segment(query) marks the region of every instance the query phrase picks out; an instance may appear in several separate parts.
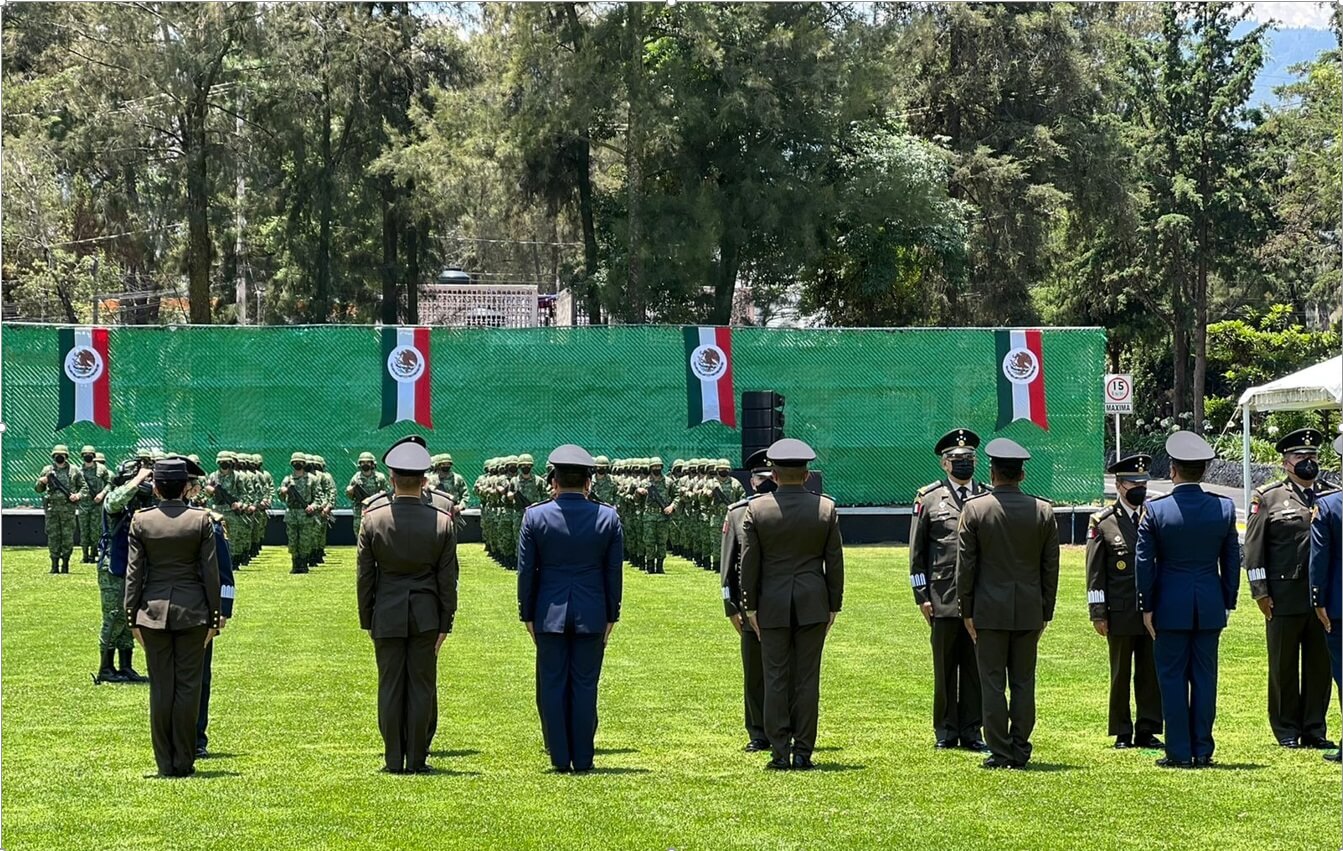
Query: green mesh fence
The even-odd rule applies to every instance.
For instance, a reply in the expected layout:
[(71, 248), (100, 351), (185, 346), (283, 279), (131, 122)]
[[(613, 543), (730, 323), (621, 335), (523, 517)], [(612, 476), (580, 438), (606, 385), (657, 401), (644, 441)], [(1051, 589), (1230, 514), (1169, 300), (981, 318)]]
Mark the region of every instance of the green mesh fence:
[[(380, 328), (347, 326), (269, 327), (112, 328), (108, 335), (111, 431), (83, 421), (57, 431), (61, 400), (60, 336), (57, 327), (9, 324), (3, 333), (3, 505), (36, 504), (32, 484), (55, 443), (96, 445), (113, 464), (139, 447), (198, 454), (209, 462), (220, 448), (262, 453), (277, 481), (286, 471), (290, 451), (323, 454), (342, 491), (360, 450), (380, 454), (392, 440), (413, 431), (425, 432), (432, 452), (449, 451), (470, 483), (490, 456), (531, 451), (540, 462), (557, 443), (576, 442), (611, 458), (636, 456), (740, 458), (740, 433), (713, 421), (687, 429), (687, 374), (682, 329), (662, 326), (513, 329), (434, 329), (430, 332), (432, 431), (405, 421), (380, 429), (385, 361)], [(998, 430), (1000, 361), (992, 329), (796, 330), (741, 328), (732, 330), (735, 393), (774, 389), (786, 395), (786, 432), (815, 446), (826, 489), (843, 504), (909, 504), (916, 489), (941, 475), (930, 446), (948, 428), (965, 424), (984, 437), (1010, 436), (1033, 452), (1026, 489), (1062, 502), (1092, 501), (1102, 490), (1103, 415), (1100, 391), (1105, 337), (1100, 329), (1048, 329), (1042, 334), (1048, 432), (1023, 419)]]

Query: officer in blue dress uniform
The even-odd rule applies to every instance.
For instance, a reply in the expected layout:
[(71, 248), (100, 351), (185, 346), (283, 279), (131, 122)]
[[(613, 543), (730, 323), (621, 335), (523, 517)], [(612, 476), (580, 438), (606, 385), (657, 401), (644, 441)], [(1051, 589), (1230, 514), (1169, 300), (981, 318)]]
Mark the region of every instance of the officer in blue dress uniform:
[[(1320, 498), (1315, 505), (1310, 532), (1309, 578), (1312, 589), (1312, 599), (1316, 615), (1324, 627), (1334, 681), (1343, 702), (1343, 491), (1335, 491)], [(1341, 761), (1339, 750), (1324, 754), (1325, 760), (1337, 763)], [(1336, 453), (1343, 455), (1343, 436), (1339, 436), (1332, 444)]]
[(556, 448), (548, 458), (554, 466), (553, 499), (528, 506), (523, 516), (517, 548), (519, 614), (537, 647), (538, 700), (542, 717), (542, 731), (553, 766), (557, 772), (585, 772), (592, 769), (597, 718), (598, 685), (605, 646), (620, 615), (622, 588), (623, 531), (614, 508), (588, 500), (587, 496), (596, 462), (587, 451), (571, 443)]
[(1144, 624), (1154, 639), (1154, 651), (1167, 736), (1166, 755), (1155, 763), (1160, 767), (1185, 768), (1211, 766), (1214, 747), (1212, 731), (1216, 710), (1217, 669), (1219, 636), (1236, 604), (1241, 562), (1234, 503), (1228, 498), (1206, 492), (1198, 485), (1215, 453), (1204, 439), (1190, 432), (1177, 432), (1168, 438), (1165, 448), (1172, 461), (1173, 492), (1144, 503), (1137, 533), (1135, 572)]

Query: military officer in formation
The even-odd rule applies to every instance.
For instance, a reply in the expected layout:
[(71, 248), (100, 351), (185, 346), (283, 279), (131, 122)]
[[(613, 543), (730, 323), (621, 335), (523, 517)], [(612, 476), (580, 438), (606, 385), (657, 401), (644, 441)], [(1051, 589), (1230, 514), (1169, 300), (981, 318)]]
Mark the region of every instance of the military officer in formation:
[(1327, 738), (1326, 720), (1331, 694), (1330, 667), (1324, 627), (1313, 611), (1309, 578), (1310, 530), (1311, 516), (1317, 501), (1332, 489), (1319, 481), (1318, 452), (1325, 439), (1323, 433), (1310, 427), (1287, 434), (1277, 444), (1286, 478), (1257, 488), (1252, 495), (1244, 541), (1244, 566), (1252, 595), (1265, 619), (1268, 660), (1268, 720), (1276, 741), (1283, 747), (1332, 750), (1337, 746)]
[(835, 503), (829, 496), (811, 493), (803, 487), (816, 452), (801, 440), (784, 438), (766, 450), (778, 486), (774, 492), (752, 498), (742, 522), (741, 607), (760, 638), (764, 679), (764, 726), (771, 750), (770, 770), (811, 770), (817, 730), (821, 660), (825, 638), (842, 608), (844, 585), (843, 549)]
[(1039, 639), (1055, 612), (1059, 571), (1058, 530), (1051, 503), (1021, 490), (1029, 451), (1011, 439), (997, 438), (984, 447), (990, 461), (991, 491), (969, 498), (960, 511), (956, 576), (960, 609), (966, 628), (975, 644), (981, 684), (984, 735), (990, 752), (982, 767), (989, 769), (1017, 769), (1025, 767), (1032, 754), (1031, 734), (1036, 722), (1035, 689)]
[(1241, 556), (1234, 503), (1228, 498), (1204, 491), (1199, 484), (1215, 453), (1202, 437), (1182, 430), (1168, 437), (1165, 447), (1171, 459), (1172, 492), (1144, 503), (1138, 525), (1135, 571), (1139, 604), (1147, 631), (1152, 635), (1166, 734), (1166, 756), (1156, 761), (1163, 768), (1191, 768), (1211, 766), (1214, 751), (1213, 724), (1216, 711), (1217, 659), (1220, 636), (1237, 601)]
[[(1096, 632), (1107, 639), (1110, 677), (1108, 734), (1115, 737), (1115, 748), (1163, 748), (1157, 736), (1162, 730), (1161, 697), (1156, 672), (1152, 640), (1142, 622), (1134, 576), (1134, 561), (1139, 512), (1145, 499), (1152, 457), (1139, 453), (1118, 460), (1106, 469), (1116, 479), (1117, 501), (1091, 517), (1086, 548), (1086, 568), (1089, 615)], [(1136, 727), (1130, 709), (1130, 680), (1133, 688), (1137, 713)]]
[(90, 499), (89, 486), (80, 470), (69, 463), (69, 448), (63, 444), (52, 446), (51, 464), (44, 467), (35, 482), (35, 491), (42, 495), (47, 540), (52, 574), (69, 573), (69, 562), (74, 546), (75, 532), (80, 504)]
[(958, 604), (956, 584), (957, 533), (961, 511), (968, 499), (986, 491), (986, 487), (974, 478), (979, 435), (967, 428), (955, 428), (938, 440), (933, 449), (946, 476), (920, 489), (915, 497), (910, 536), (910, 580), (914, 599), (929, 626), (934, 677), (933, 722), (936, 749), (960, 747), (977, 752), (985, 751), (981, 727), (982, 697), (974, 643), (966, 629)]
[(507, 570), (516, 570), (518, 533), (520, 529), (522, 514), (528, 506), (542, 502), (549, 498), (549, 484), (533, 472), (534, 460), (532, 455), (524, 453), (489, 459), (485, 462), (483, 475), (476, 480), (473, 490), (480, 502), (482, 533), (487, 554)]
[(325, 482), (317, 475), (313, 456), (297, 451), (291, 454), (291, 472), (282, 481), (278, 492), (286, 507), (285, 518), (288, 548), (291, 558), (291, 574), (305, 574), (319, 562), (318, 550), (320, 543), (319, 525), (325, 525), (323, 509), (328, 503)]
[(112, 474), (103, 461), (98, 460), (100, 455), (92, 445), (84, 445), (81, 450), (82, 465), (80, 471), (88, 490), (88, 498), (79, 502), (79, 521), (82, 556), (81, 563), (97, 563), (102, 528), (102, 504), (110, 487)]
[[(722, 568), (720, 575), (725, 612), (740, 638), (744, 688), (744, 713), (747, 736), (746, 752), (757, 752), (769, 749), (770, 743), (764, 727), (764, 677), (760, 638), (744, 619), (741, 598), (740, 562), (744, 536), (742, 527), (749, 504), (748, 497), (732, 504), (723, 524), (720, 561)], [(772, 493), (778, 488), (764, 450), (759, 450), (747, 459), (746, 466), (750, 472), (753, 494)]]
[[(1343, 491), (1336, 490), (1319, 498), (1314, 506), (1310, 535), (1309, 577), (1315, 614), (1325, 632), (1333, 679), (1343, 706)], [(1343, 457), (1343, 434), (1333, 440), (1332, 447), (1337, 455)], [(1337, 763), (1343, 760), (1338, 749), (1323, 755), (1325, 760)]]
[(394, 444), (384, 456), (394, 487), (392, 498), (375, 498), (365, 505), (357, 547), (357, 595), (360, 624), (373, 641), (378, 671), (378, 724), (384, 743), (384, 771), (396, 774), (431, 772), (427, 759), (437, 720), (437, 654), (452, 628), (457, 606), (458, 563), (453, 512), (425, 499), (425, 475), (433, 462), (422, 438), (414, 434)]
[(351, 501), (354, 536), (358, 539), (365, 500), (379, 493), (387, 493), (390, 489), (390, 483), (386, 475), (376, 469), (376, 460), (371, 452), (364, 451), (358, 456), (357, 463), (358, 470), (351, 478), (345, 490), (346, 495)]

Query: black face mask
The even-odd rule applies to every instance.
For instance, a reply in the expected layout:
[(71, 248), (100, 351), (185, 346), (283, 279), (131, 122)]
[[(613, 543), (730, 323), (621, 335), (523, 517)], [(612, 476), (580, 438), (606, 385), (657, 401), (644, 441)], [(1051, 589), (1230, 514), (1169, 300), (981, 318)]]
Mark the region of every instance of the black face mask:
[(68, 458), (64, 455), (53, 455), (52, 458), (54, 464), (59, 465), (64, 464)]
[(366, 474), (373, 472), (373, 465), (364, 465), (360, 464), (359, 467), (360, 471)]
[(764, 494), (776, 491), (778, 486), (777, 482), (771, 477), (767, 478), (763, 478), (755, 487), (756, 494)]
[(960, 480), (968, 480), (973, 477), (975, 469), (975, 460), (962, 460), (958, 459), (951, 462), (951, 475)]
[(1140, 507), (1146, 498), (1147, 489), (1145, 485), (1138, 485), (1129, 489), (1124, 498), (1127, 503), (1135, 508)]
[(1318, 476), (1319, 468), (1316, 459), (1307, 458), (1296, 463), (1293, 468), (1293, 472), (1303, 480), (1312, 481)]
[(83, 461), (87, 464), (92, 464), (95, 460), (95, 456), (88, 455), (83, 456)]

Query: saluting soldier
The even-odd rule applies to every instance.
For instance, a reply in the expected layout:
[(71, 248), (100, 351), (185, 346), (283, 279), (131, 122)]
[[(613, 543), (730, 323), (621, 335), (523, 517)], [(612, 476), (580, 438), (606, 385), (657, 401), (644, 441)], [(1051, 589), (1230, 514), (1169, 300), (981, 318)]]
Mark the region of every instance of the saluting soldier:
[(744, 542), (741, 560), (742, 607), (761, 640), (765, 690), (764, 709), (765, 728), (773, 755), (767, 767), (772, 770), (811, 770), (817, 729), (821, 659), (825, 639), (842, 607), (844, 584), (843, 548), (834, 499), (804, 489), (809, 463), (817, 456), (812, 448), (800, 440), (786, 438), (775, 442), (766, 450), (779, 488), (752, 500), (741, 524)]
[[(1162, 731), (1161, 700), (1155, 669), (1152, 640), (1145, 629), (1137, 603), (1137, 590), (1133, 572), (1138, 513), (1145, 499), (1151, 456), (1136, 453), (1115, 462), (1106, 470), (1116, 478), (1117, 502), (1091, 516), (1086, 549), (1086, 566), (1089, 615), (1096, 632), (1108, 640), (1110, 677), (1108, 734), (1115, 737), (1116, 749), (1164, 747), (1156, 735)], [(1137, 709), (1136, 732), (1130, 708), (1130, 679), (1132, 683)]]
[[(769, 750), (770, 743), (764, 729), (764, 677), (760, 640), (754, 629), (744, 623), (741, 602), (740, 556), (745, 537), (742, 528), (749, 502), (747, 497), (734, 503), (730, 507), (722, 528), (721, 559), (721, 582), (725, 613), (739, 636), (743, 668), (745, 725), (749, 740), (744, 749), (747, 753)], [(758, 450), (746, 461), (754, 494), (772, 493), (778, 488), (764, 450)]]
[(916, 495), (910, 534), (910, 580), (915, 601), (930, 627), (934, 681), (933, 722), (937, 749), (963, 748), (978, 752), (986, 750), (981, 731), (982, 697), (974, 643), (966, 629), (958, 606), (955, 574), (959, 517), (963, 506), (970, 497), (985, 492), (986, 486), (974, 479), (979, 436), (967, 428), (956, 428), (946, 433), (933, 447), (947, 476), (922, 488)]
[(1166, 756), (1155, 761), (1160, 768), (1210, 767), (1215, 746), (1212, 730), (1216, 709), (1217, 663), (1219, 636), (1236, 604), (1241, 558), (1233, 501), (1205, 491), (1198, 485), (1215, 453), (1202, 437), (1182, 430), (1168, 437), (1165, 447), (1171, 461), (1173, 492), (1143, 503), (1137, 535), (1135, 574), (1145, 628), (1152, 635), (1166, 732)]
[(395, 495), (365, 508), (357, 548), (357, 588), (360, 625), (373, 640), (378, 670), (378, 722), (383, 741), (386, 773), (430, 773), (427, 757), (437, 718), (437, 654), (452, 628), (457, 606), (458, 565), (453, 514), (423, 500), (423, 485), (432, 458), (421, 441), (401, 440), (383, 458), (390, 471)]
[(960, 514), (956, 576), (960, 607), (965, 626), (975, 644), (981, 684), (983, 727), (990, 754), (981, 765), (988, 769), (1023, 769), (1032, 754), (1031, 734), (1036, 722), (1035, 684), (1039, 638), (1055, 613), (1059, 571), (1058, 530), (1051, 503), (1020, 490), (1030, 452), (1010, 439), (996, 438), (985, 447), (990, 463), (992, 491), (968, 498)]
[(1268, 661), (1268, 719), (1277, 743), (1286, 748), (1334, 749), (1336, 745), (1327, 738), (1326, 722), (1331, 693), (1331, 681), (1325, 630), (1313, 611), (1308, 572), (1311, 515), (1317, 500), (1331, 489), (1319, 482), (1318, 450), (1325, 440), (1322, 431), (1304, 427), (1285, 436), (1276, 444), (1287, 478), (1257, 488), (1252, 496), (1244, 542), (1244, 565), (1252, 595), (1265, 618)]
[(187, 459), (170, 458), (154, 462), (153, 479), (159, 505), (136, 512), (130, 521), (125, 603), (128, 624), (145, 651), (150, 681), (149, 710), (152, 742), (159, 776), (187, 776), (193, 774), (205, 652), (221, 624), (221, 590), (214, 527), (210, 514), (183, 501), (190, 473)]
[[(1330, 657), (1333, 679), (1343, 705), (1343, 491), (1334, 491), (1318, 499), (1313, 512), (1309, 572), (1315, 614), (1326, 634), (1326, 642)], [(1334, 440), (1332, 446), (1337, 456), (1343, 456), (1343, 434)], [(1338, 749), (1323, 755), (1325, 760), (1337, 763), (1343, 760)]]

